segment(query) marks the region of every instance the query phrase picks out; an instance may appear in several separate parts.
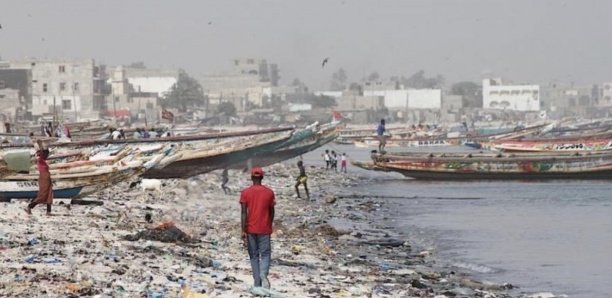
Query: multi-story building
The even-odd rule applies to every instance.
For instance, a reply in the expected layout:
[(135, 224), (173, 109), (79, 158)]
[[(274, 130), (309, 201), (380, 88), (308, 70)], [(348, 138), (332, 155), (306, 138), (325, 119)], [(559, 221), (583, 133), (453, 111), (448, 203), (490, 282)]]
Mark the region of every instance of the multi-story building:
[(209, 104), (216, 105), (222, 102), (232, 102), (240, 113), (248, 110), (250, 106), (262, 107), (267, 99), (271, 98), (273, 94), (273, 87), (278, 87), (279, 71), (276, 64), (269, 64), (265, 59), (258, 59), (248, 58), (246, 59), (237, 59), (233, 61), (234, 67), (232, 71), (226, 74), (205, 76), (200, 81), (205, 96), (209, 98)]
[(599, 99), (597, 92), (594, 97), (593, 89), (599, 89), (595, 86), (589, 85), (577, 86), (573, 84), (555, 83), (551, 83), (541, 88), (541, 109), (546, 110), (549, 117), (556, 118), (567, 116), (575, 116), (577, 115), (586, 116), (591, 108)]
[(100, 67), (96, 66), (93, 59), (43, 59), (27, 58), (27, 59), (4, 62), (5, 68), (30, 70), (31, 77), (32, 104), (29, 108), (32, 118), (37, 119), (44, 117), (74, 121), (98, 119), (104, 92), (103, 87), (99, 82), (103, 80), (103, 74)]
[(22, 69), (1, 68), (4, 67), (8, 67), (8, 63), (0, 63), (0, 92), (2, 93), (0, 96), (0, 103), (4, 108), (9, 108), (14, 104), (14, 120), (24, 120), (30, 118), (28, 112), (32, 105), (32, 75), (30, 70)]
[(539, 85), (504, 85), (500, 79), (483, 79), (483, 108), (488, 109), (513, 110), (513, 111), (532, 112), (540, 110), (540, 89)]
[(599, 99), (598, 104), (599, 106), (608, 107), (612, 107), (612, 82), (609, 82), (602, 84), (601, 92), (601, 96)]

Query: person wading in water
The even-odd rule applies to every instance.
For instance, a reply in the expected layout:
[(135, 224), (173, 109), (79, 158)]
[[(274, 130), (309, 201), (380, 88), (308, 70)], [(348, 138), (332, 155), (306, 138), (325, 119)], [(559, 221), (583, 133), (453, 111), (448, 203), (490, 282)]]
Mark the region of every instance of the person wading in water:
[(30, 215), (32, 210), (37, 204), (46, 204), (47, 208), (46, 215), (51, 215), (51, 207), (53, 200), (53, 195), (52, 182), (48, 164), (47, 163), (47, 159), (49, 155), (49, 150), (43, 148), (42, 141), (38, 140), (38, 149), (36, 153), (37, 167), (39, 173), (39, 177), (38, 182), (39, 190), (36, 198), (26, 207), (25, 211)]
[(307, 182), (308, 178), (305, 171), (305, 168), (302, 161), (298, 161), (297, 164), (299, 171), (299, 175), (296, 182), (295, 187), (296, 192), (298, 198), (301, 198), (298, 186), (301, 184), (305, 186), (304, 187), (306, 193), (307, 199), (310, 199), (309, 192), (307, 185)]
[(259, 287), (270, 288), (270, 283), (267, 276), (268, 276), (271, 258), (271, 242), (272, 226), (275, 214), (275, 196), (272, 190), (262, 184), (264, 174), (261, 168), (257, 167), (252, 169), (251, 174), (252, 186), (242, 191), (240, 198), (241, 210), (241, 218), (242, 238), (247, 247), (250, 260), (255, 287)]

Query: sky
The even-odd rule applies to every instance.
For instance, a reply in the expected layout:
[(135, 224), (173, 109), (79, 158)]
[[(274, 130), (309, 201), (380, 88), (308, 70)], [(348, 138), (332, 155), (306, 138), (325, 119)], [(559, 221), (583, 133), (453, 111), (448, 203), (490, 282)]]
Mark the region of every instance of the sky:
[[(445, 76), (448, 83), (467, 80), (478, 81), (485, 77), (492, 76), (519, 83), (573, 82), (578, 84), (612, 82), (612, 0), (425, 0), (421, 1), (403, 0), (303, 0), (206, 1), (109, 0), (103, 1), (61, 0), (52, 1), (0, 0), (0, 57), (6, 60), (28, 57), (66, 58), (70, 57), (93, 58), (99, 63), (114, 65), (143, 61), (148, 67), (182, 68), (194, 77), (231, 71), (231, 59), (245, 57), (264, 58), (280, 67), (281, 83), (288, 83), (297, 77), (314, 89), (327, 89), (333, 72), (342, 67), (346, 70), (350, 81), (357, 81), (375, 71), (385, 78), (395, 75), (410, 75), (421, 69), (431, 76), (438, 74)], [(327, 56), (330, 62), (323, 68), (320, 63)]]

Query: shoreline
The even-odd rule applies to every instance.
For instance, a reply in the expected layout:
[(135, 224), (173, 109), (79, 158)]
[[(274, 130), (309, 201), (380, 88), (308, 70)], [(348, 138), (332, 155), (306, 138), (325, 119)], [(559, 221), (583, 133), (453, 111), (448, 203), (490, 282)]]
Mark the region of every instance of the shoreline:
[[(128, 181), (95, 195), (105, 203), (101, 206), (73, 206), (69, 209), (56, 201), (53, 207), (55, 216), (46, 217), (42, 207), (37, 208), (29, 219), (23, 211), (25, 201), (5, 203), (1, 209), (0, 247), (5, 265), (0, 270), (0, 296), (61, 297), (76, 297), (82, 295), (96, 297), (220, 297), (252, 296), (247, 292), (252, 282), (247, 253), (240, 240), (239, 191), (250, 184), (247, 174), (230, 170), (230, 196), (221, 191), (219, 172), (181, 180), (166, 180), (161, 194), (154, 192), (145, 193), (138, 187), (129, 190)], [(393, 212), (394, 205), (379, 198), (340, 199), (338, 189), (348, 189), (362, 181), (358, 175), (328, 172), (318, 167), (307, 167), (312, 201), (295, 198), (293, 186), (298, 171), (292, 161), (265, 168), (264, 184), (275, 190), (277, 200), (272, 247), (272, 263), (269, 277), (273, 290), (283, 297), (448, 297), (461, 296), (520, 297), (509, 283), (501, 285), (475, 281), (467, 274), (437, 267), (430, 251), (415, 251), (410, 240), (385, 224), (384, 215)], [(150, 240), (129, 241), (124, 239), (171, 221), (195, 241), (187, 243), (166, 243)], [(145, 220), (146, 213), (151, 215), (151, 224)]]

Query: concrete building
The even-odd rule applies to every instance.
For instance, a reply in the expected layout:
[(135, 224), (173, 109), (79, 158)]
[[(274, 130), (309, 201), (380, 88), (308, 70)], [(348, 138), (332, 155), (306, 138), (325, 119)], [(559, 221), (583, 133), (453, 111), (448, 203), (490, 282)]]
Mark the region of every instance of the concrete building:
[[(5, 66), (7, 67), (10, 65), (2, 63), (0, 66), (0, 91), (4, 95), (4, 99), (0, 99), (4, 103), (0, 103), (3, 104), (11, 103), (16, 104), (15, 116), (15, 120), (22, 120), (31, 119), (29, 111), (32, 105), (32, 75), (30, 70), (22, 69), (1, 68)], [(17, 92), (17, 102), (13, 101), (14, 94), (15, 89)]]
[[(593, 106), (598, 102), (599, 97), (596, 90), (595, 97), (593, 93), (594, 88), (598, 90), (596, 86), (589, 85), (575, 86), (574, 84), (552, 83), (542, 87), (540, 100), (542, 109), (546, 111), (549, 117), (554, 118), (558, 118), (568, 116), (586, 116)], [(599, 102), (601, 105), (601, 100)]]
[(384, 98), (384, 105), (389, 109), (441, 109), (441, 89), (406, 89), (404, 90), (364, 90), (364, 96), (380, 96)]
[(134, 92), (156, 93), (159, 98), (164, 97), (178, 81), (179, 74), (179, 70), (173, 70), (155, 69), (143, 68), (123, 67), (124, 77), (131, 86)]
[(534, 112), (540, 110), (540, 89), (539, 85), (504, 85), (500, 79), (483, 79), (483, 108), (488, 109), (494, 109), (509, 110), (527, 112)]
[(598, 102), (598, 106), (607, 107), (612, 107), (612, 82), (608, 82), (603, 84), (602, 85), (601, 92), (601, 96)]
[(449, 123), (461, 121), (461, 113), (463, 106), (463, 96), (459, 95), (443, 95), (442, 100), (441, 117), (440, 121)]
[[(4, 88), (0, 88), (0, 121), (5, 122), (14, 122), (17, 118), (21, 105), (20, 90), (16, 89)], [(2, 125), (2, 129), (5, 127)]]
[(200, 83), (204, 91), (204, 95), (208, 97), (210, 104), (217, 105), (223, 102), (232, 102), (236, 107), (238, 112), (244, 112), (253, 107), (262, 107), (273, 95), (282, 96), (286, 94), (286, 89), (278, 88), (279, 71), (277, 65), (269, 63), (263, 59), (246, 58), (233, 60), (233, 69), (229, 72), (225, 74), (221, 74), (205, 76), (200, 79)]
[(31, 115), (34, 119), (53, 116), (71, 121), (91, 120), (99, 118), (99, 113), (104, 97), (104, 90), (103, 85), (104, 77), (103, 70), (95, 64), (94, 59), (43, 59), (27, 58), (27, 59), (4, 62), (5, 68), (30, 70), (31, 74), (32, 105), (30, 109)]

